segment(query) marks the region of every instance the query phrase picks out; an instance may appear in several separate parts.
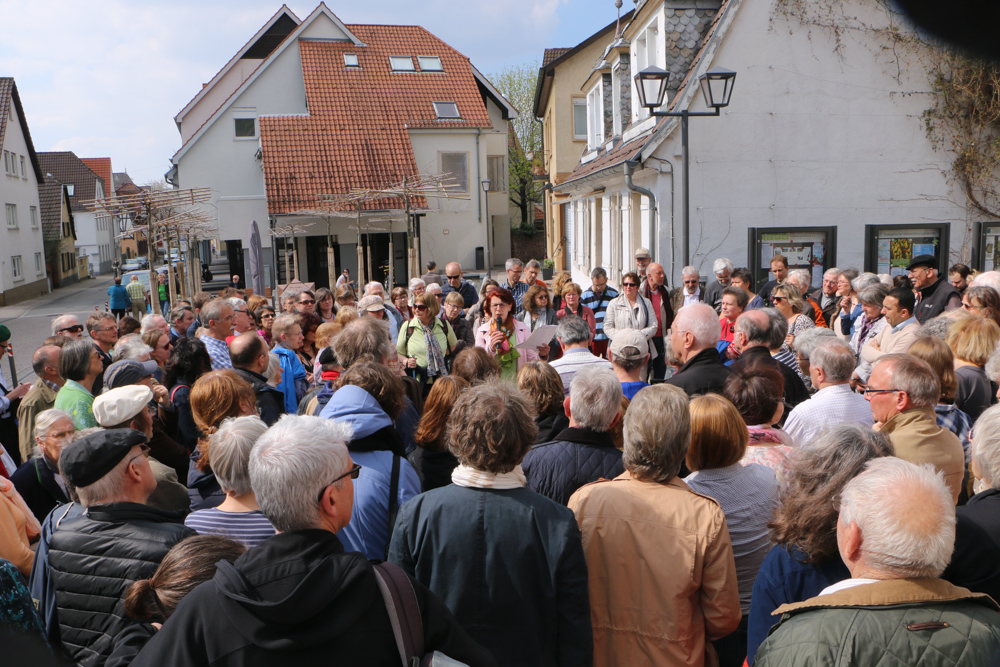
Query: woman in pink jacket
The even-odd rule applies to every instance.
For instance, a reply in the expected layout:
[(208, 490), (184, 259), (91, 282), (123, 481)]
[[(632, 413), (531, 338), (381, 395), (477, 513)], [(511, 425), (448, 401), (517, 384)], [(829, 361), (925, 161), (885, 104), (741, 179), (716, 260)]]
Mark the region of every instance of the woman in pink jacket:
[[(501, 378), (512, 382), (516, 381), (517, 372), (526, 362), (540, 359), (536, 351), (518, 350), (516, 346), (526, 340), (531, 334), (530, 327), (512, 317), (516, 303), (510, 291), (502, 288), (494, 290), (484, 304), (486, 320), (476, 331), (475, 344), (496, 356), (501, 366)], [(499, 319), (500, 327), (496, 326)]]

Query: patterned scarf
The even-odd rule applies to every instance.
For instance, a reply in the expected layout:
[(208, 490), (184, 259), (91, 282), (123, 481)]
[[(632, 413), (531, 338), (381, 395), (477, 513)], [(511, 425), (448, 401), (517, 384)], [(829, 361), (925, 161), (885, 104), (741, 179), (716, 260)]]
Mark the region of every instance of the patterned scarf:
[(448, 375), (443, 353), (434, 333), (434, 328), (437, 318), (434, 318), (429, 327), (422, 326), (423, 329), (428, 362), (427, 367), (427, 373), (428, 377), (443, 377)]
[[(500, 350), (497, 353), (497, 358), (502, 366), (507, 366), (511, 363), (516, 361), (520, 356), (518, 350), (510, 345), (509, 339), (514, 333), (513, 324), (509, 329), (506, 324), (499, 329), (504, 334), (504, 339), (500, 346)], [(496, 331), (496, 324), (495, 320), (491, 319), (490, 326), (490, 332)]]
[(881, 318), (881, 316), (872, 320), (868, 319), (867, 315), (863, 313), (861, 317), (861, 321), (859, 331), (858, 343), (859, 347), (865, 342), (869, 332), (874, 324)]

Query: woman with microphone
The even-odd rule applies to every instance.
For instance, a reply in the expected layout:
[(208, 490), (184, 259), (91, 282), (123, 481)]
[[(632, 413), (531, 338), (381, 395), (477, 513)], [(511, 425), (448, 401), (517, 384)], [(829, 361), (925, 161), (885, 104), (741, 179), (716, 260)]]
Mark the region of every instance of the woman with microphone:
[[(526, 362), (539, 360), (539, 353), (532, 350), (519, 350), (515, 347), (531, 335), (530, 327), (514, 318), (515, 301), (510, 291), (499, 287), (484, 301), (485, 321), (476, 331), (476, 345), (495, 355), (501, 367), (501, 378), (516, 383), (517, 372)], [(548, 351), (548, 346), (542, 346), (537, 349)]]

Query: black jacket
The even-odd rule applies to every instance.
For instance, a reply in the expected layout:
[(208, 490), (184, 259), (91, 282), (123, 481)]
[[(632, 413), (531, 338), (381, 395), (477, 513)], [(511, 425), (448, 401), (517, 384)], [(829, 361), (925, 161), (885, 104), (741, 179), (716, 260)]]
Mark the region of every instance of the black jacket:
[(538, 430), (535, 442), (536, 445), (556, 440), (561, 432), (569, 427), (569, 420), (560, 404), (558, 411), (543, 416), (539, 415), (535, 420)]
[[(182, 600), (172, 617), (131, 663), (133, 667), (151, 666), (162, 667), (289, 665), (381, 665), (396, 667), (401, 664), (388, 614), (371, 564), (359, 553), (346, 553), (335, 534), (316, 529), (278, 534), (245, 553), (233, 564), (222, 562), (213, 580), (202, 584)], [(473, 642), (440, 600), (415, 580), (414, 588), (422, 614), (426, 650), (437, 650), (473, 666), (495, 664), (488, 652)]]
[(152, 576), (164, 556), (179, 541), (196, 533), (182, 524), (184, 514), (127, 502), (91, 507), (84, 514), (59, 523), (48, 544), (48, 563), (56, 593), (56, 606), (63, 651), (68, 657), (84, 666), (103, 665), (112, 650), (114, 639), (128, 622), (124, 607), (123, 594), (134, 581)]
[(920, 301), (915, 307), (914, 315), (921, 324), (943, 313), (950, 302), (957, 302), (957, 308), (961, 303), (961, 295), (956, 288), (943, 278), (939, 278), (937, 282), (920, 290)]
[(967, 503), (956, 508), (956, 531), (955, 548), (949, 565), (941, 576), (945, 580), (973, 591), (988, 594), (995, 599), (1000, 599), (1000, 528), (1000, 489), (989, 489), (973, 496)]
[(416, 471), (421, 484), (421, 488), (424, 492), (447, 485), (451, 483), (451, 475), (458, 464), (457, 458), (446, 448), (439, 451), (432, 451), (418, 445), (406, 457)]
[(715, 347), (707, 348), (688, 360), (673, 376), (665, 381), (668, 384), (681, 388), (690, 396), (712, 393), (722, 394), (724, 383), (731, 373), (730, 369), (723, 365), (719, 353)]
[(529, 488), (563, 505), (567, 504), (570, 497), (578, 488), (602, 478), (612, 479), (623, 472), (622, 452), (615, 448), (611, 434), (588, 429), (571, 427), (564, 430), (553, 441), (534, 446), (522, 460), (522, 468)]
[(44, 521), (49, 512), (59, 504), (69, 502), (68, 497), (56, 481), (54, 471), (48, 466), (43, 458), (37, 456), (30, 459), (19, 467), (11, 477), (13, 484), (39, 522)]
[(785, 364), (778, 361), (772, 357), (768, 349), (762, 345), (758, 345), (745, 350), (732, 366), (743, 368), (755, 363), (769, 365), (780, 371), (784, 379), (784, 400), (789, 406), (794, 407), (810, 398), (809, 393), (801, 379), (795, 371)]
[(233, 370), (251, 385), (256, 396), (258, 412), (262, 420), (269, 426), (273, 425), (285, 412), (284, 401), (284, 395), (275, 388), (268, 385), (265, 377), (252, 371), (233, 366)]

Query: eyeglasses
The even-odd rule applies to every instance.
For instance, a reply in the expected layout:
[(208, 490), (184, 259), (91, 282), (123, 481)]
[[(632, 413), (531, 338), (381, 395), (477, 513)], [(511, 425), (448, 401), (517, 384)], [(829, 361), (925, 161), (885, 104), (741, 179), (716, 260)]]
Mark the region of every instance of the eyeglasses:
[(84, 327), (85, 326), (77, 324), (72, 326), (62, 328), (57, 331), (57, 333), (68, 332), (75, 333), (79, 333), (83, 331)]
[(880, 393), (884, 393), (899, 392), (904, 390), (894, 389), (873, 389), (867, 388), (862, 391), (862, 394), (866, 395)]
[(117, 325), (112, 327), (96, 328), (92, 330), (93, 332), (98, 333), (110, 331), (117, 331)]
[(306, 305), (313, 305), (315, 304), (315, 300), (303, 300), (298, 302), (299, 304)]
[(448, 275), (450, 276), (446, 276), (448, 280), (457, 280), (461, 279), (461, 275), (452, 276)]
[(327, 488), (332, 485), (348, 476), (350, 476), (352, 480), (358, 479), (362, 466), (355, 463), (349, 471), (339, 476), (323, 487), (320, 491), (316, 502), (322, 502), (322, 500)]
[(131, 464), (131, 462), (141, 457), (145, 457), (148, 458), (150, 453), (151, 449), (148, 445), (142, 444), (144, 445), (140, 445), (140, 454), (133, 457), (127, 462), (126, 467)]
[(496, 303), (491, 303), (491, 310), (494, 310), (504, 308), (510, 308), (509, 304), (508, 304), (504, 302), (498, 302)]
[(417, 311), (423, 311), (427, 310), (427, 306), (422, 304), (416, 304), (412, 307)]
[(978, 306), (974, 306), (970, 304), (963, 302), (962, 307), (967, 310), (971, 310), (980, 308)]
[(249, 314), (249, 312), (248, 310), (238, 309), (234, 311), (234, 313), (238, 313)]

